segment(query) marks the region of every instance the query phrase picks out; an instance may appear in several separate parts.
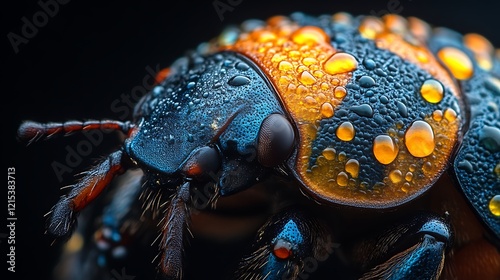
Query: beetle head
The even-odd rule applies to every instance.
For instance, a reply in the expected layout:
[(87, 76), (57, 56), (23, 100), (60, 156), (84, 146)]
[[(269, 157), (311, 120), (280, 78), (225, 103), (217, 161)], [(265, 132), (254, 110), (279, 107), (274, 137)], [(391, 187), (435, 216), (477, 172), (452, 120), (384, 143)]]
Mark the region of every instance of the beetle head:
[(136, 108), (137, 130), (126, 142), (125, 149), (132, 159), (145, 169), (170, 178), (178, 178), (184, 181), (214, 181), (219, 186), (221, 195), (236, 192), (251, 185), (271, 167), (277, 166), (289, 156), (294, 143), (294, 129), (284, 114), (274, 89), (250, 61), (235, 53), (224, 52), (204, 57), (196, 55), (181, 59), (172, 65), (170, 74), (139, 103)]

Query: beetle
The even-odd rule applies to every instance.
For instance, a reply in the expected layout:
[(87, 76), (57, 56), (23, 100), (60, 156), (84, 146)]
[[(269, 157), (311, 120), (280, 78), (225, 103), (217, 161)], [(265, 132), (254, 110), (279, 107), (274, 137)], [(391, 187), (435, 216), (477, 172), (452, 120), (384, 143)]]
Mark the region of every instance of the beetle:
[[(500, 53), (480, 34), (462, 34), (446, 28), (434, 27), (419, 19), (391, 14), (381, 17), (341, 14), (315, 16), (299, 13), (243, 22), (180, 58), (158, 76), (156, 86), (137, 103), (132, 120), (126, 121), (104, 120), (69, 121), (62, 123), (23, 122), (18, 129), (18, 138), (31, 142), (56, 135), (91, 130), (113, 130), (123, 132), (123, 144), (88, 170), (52, 208), (47, 223), (47, 232), (60, 240), (71, 238), (80, 214), (112, 185), (114, 191), (97, 215), (101, 217), (97, 231), (89, 235), (99, 254), (88, 259), (109, 268), (127, 252), (140, 252), (145, 245), (138, 236), (154, 236), (159, 229), (159, 254), (155, 261), (160, 276), (170, 279), (183, 278), (187, 261), (185, 246), (195, 235), (189, 230), (201, 221), (192, 214), (216, 208), (220, 202), (237, 196), (244, 202), (251, 190), (261, 190), (272, 207), (248, 248), (227, 274), (238, 279), (303, 279), (316, 276), (322, 280), (322, 271), (331, 269), (349, 279), (497, 279), (500, 275)], [(97, 216), (86, 213), (91, 216), (80, 220), (86, 225)], [(91, 278), (93, 272), (86, 271), (85, 279)]]

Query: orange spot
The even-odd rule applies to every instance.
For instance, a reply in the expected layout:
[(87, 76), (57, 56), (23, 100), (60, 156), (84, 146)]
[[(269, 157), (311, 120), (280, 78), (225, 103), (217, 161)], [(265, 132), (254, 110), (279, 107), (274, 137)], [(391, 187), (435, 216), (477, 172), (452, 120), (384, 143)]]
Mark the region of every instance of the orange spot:
[(155, 84), (159, 84), (160, 83), (168, 76), (170, 72), (170, 68), (163, 68), (163, 69), (159, 71), (155, 77)]
[(276, 257), (280, 259), (288, 259), (291, 255), (291, 251), (289, 249), (282, 247), (278, 248), (275, 248), (273, 252)]

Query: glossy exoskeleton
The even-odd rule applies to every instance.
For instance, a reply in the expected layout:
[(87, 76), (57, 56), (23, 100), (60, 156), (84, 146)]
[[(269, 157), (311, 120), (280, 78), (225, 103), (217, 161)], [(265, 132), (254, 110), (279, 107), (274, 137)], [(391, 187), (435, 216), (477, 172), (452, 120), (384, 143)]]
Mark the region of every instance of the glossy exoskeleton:
[[(19, 138), (31, 141), (58, 134), (97, 129), (118, 130), (125, 134), (123, 145), (96, 164), (52, 208), (47, 224), (47, 232), (58, 238), (69, 239), (80, 219), (76, 234), (87, 244), (77, 255), (62, 262), (72, 279), (100, 279), (104, 274), (115, 278), (127, 267), (142, 278), (158, 276), (170, 279), (212, 275), (197, 271), (196, 252), (212, 241), (220, 248), (236, 240), (246, 240), (248, 247), (207, 252), (205, 257), (228, 253), (223, 265), (206, 266), (228, 278), (252, 279), (500, 279), (500, 56), (488, 40), (477, 34), (460, 34), (450, 29), (433, 27), (419, 19), (388, 15), (381, 18), (340, 13), (315, 17), (299, 13), (275, 17), (264, 20), (250, 20), (230, 29), (177, 60), (165, 71), (155, 87), (136, 105), (133, 119), (126, 122), (108, 120), (41, 124), (27, 120), (19, 127)], [(98, 196), (109, 186), (113, 191), (104, 198)], [(152, 250), (149, 241), (159, 246), (158, 255)]]

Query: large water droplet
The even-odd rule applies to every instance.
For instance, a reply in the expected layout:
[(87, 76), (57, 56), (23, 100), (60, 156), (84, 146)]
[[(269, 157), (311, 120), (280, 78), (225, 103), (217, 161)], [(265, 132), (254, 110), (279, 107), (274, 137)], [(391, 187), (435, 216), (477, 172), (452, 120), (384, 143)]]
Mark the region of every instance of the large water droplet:
[(405, 134), (405, 144), (408, 150), (413, 156), (418, 157), (424, 157), (430, 155), (434, 151), (435, 145), (434, 137), (434, 133), (431, 126), (427, 122), (423, 121), (415, 121), (408, 129)]
[(298, 44), (305, 44), (309, 45), (319, 43), (329, 43), (329, 38), (328, 36), (321, 28), (313, 26), (305, 26), (295, 31), (291, 36), (291, 37), (293, 41), (294, 42)]
[(233, 77), (228, 81), (229, 86), (230, 85), (235, 86), (240, 86), (245, 85), (250, 83), (250, 79), (249, 78), (245, 76), (238, 75)]
[(346, 163), (345, 167), (345, 171), (349, 173), (353, 178), (357, 178), (359, 173), (359, 163), (357, 160), (353, 159), (349, 159)]
[(334, 109), (332, 105), (330, 103), (326, 102), (327, 103), (323, 103), (320, 109), (321, 114), (323, 118), (329, 118), (333, 116), (334, 114)]
[(345, 141), (349, 141), (353, 139), (355, 135), (355, 131), (353, 125), (349, 122), (344, 122), (337, 128), (336, 133), (337, 136), (340, 140)]
[(492, 126), (484, 126), (481, 131), (480, 134), (479, 138), (480, 142), (485, 148), (494, 153), (500, 151), (500, 129)]
[(334, 160), (336, 156), (336, 152), (334, 148), (325, 148), (322, 153), (323, 156), (328, 160)]
[(424, 82), (420, 89), (420, 92), (422, 96), (427, 102), (432, 103), (437, 103), (441, 101), (443, 97), (444, 92), (444, 88), (442, 84), (438, 81), (434, 79), (429, 79)]
[(458, 49), (453, 47), (446, 47), (439, 50), (437, 54), (439, 58), (446, 66), (451, 72), (456, 79), (462, 80), (469, 79), (473, 74), (473, 65), (470, 59), (465, 53)]
[(351, 54), (345, 53), (335, 53), (324, 63), (323, 67), (325, 71), (329, 74), (333, 75), (338, 74), (354, 71), (358, 67), (358, 63), (356, 59)]
[(370, 117), (374, 116), (373, 115), (373, 110), (371, 106), (367, 104), (361, 104), (363, 105), (356, 106), (352, 106), (351, 109), (353, 112), (361, 116)]
[(390, 136), (386, 135), (379, 135), (374, 139), (373, 146), (373, 152), (375, 157), (380, 163), (384, 164), (388, 164), (394, 161), (398, 154), (399, 150), (398, 146), (396, 145), (394, 141)]
[(489, 209), (492, 214), (497, 217), (499, 217), (500, 215), (500, 195), (496, 195), (492, 197), (489, 202)]
[(339, 172), (339, 174), (337, 176), (337, 184), (340, 186), (347, 186), (349, 178), (347, 174), (344, 172)]
[(392, 170), (389, 174), (389, 179), (394, 183), (398, 183), (402, 181), (403, 177), (402, 172), (399, 170)]

